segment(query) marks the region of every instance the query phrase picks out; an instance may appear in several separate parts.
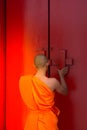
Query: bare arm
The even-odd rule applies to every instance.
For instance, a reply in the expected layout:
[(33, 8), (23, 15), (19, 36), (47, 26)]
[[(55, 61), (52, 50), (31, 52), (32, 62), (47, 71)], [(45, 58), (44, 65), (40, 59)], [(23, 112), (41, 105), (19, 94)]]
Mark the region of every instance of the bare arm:
[(58, 70), (58, 71), (60, 79), (60, 83), (57, 79), (56, 82), (56, 91), (64, 95), (67, 95), (68, 94), (68, 90), (66, 82), (64, 78), (64, 77), (67, 73), (68, 72), (68, 68), (66, 67), (62, 68), (64, 69)]

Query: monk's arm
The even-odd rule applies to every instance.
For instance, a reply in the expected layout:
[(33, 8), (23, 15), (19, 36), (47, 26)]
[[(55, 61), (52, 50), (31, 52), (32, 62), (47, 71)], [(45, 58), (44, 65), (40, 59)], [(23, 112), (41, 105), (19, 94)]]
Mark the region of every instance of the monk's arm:
[(56, 81), (56, 91), (64, 95), (67, 95), (68, 94), (68, 90), (66, 82), (64, 77), (65, 75), (66, 73), (67, 75), (68, 69), (69, 68), (63, 68), (62, 70), (58, 70), (59, 75), (60, 79), (60, 83), (59, 81)]

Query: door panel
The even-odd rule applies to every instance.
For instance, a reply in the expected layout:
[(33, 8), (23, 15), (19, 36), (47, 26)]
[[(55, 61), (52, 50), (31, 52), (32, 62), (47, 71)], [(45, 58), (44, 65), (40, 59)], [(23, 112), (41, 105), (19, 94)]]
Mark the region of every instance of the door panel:
[(6, 104), (6, 129), (9, 130), (23, 130), (24, 124), (26, 120), (26, 117), (28, 109), (27, 108), (23, 102), (20, 95), (19, 88), (19, 79), (21, 75), (25, 75), (30, 74), (35, 72), (35, 68), (33, 63), (33, 59), (36, 54), (40, 52), (43, 52), (43, 54), (45, 49), (47, 52), (47, 40), (48, 38), (47, 33), (48, 35), (47, 26), (47, 2), (46, 0), (42, 1), (38, 1), (38, 3), (34, 0), (30, 1), (26, 0), (25, 1), (21, 0), (12, 0), (14, 1), (8, 0), (7, 3), (7, 39), (6, 58)]
[[(87, 71), (87, 65), (86, 67), (87, 61), (87, 57), (86, 59), (87, 53), (87, 9), (86, 7), (87, 3), (85, 0), (81, 1), (75, 0), (76, 1), (68, 0), (64, 1), (51, 0), (51, 47), (53, 48), (51, 51), (51, 58), (56, 62), (54, 63), (59, 64), (59, 58), (61, 57), (62, 59), (62, 67), (64, 64), (64, 54), (59, 55), (61, 50), (67, 50), (67, 58), (72, 58), (74, 59), (74, 63), (72, 67), (70, 67), (70, 71), (66, 78), (69, 90), (69, 93), (67, 97), (63, 97), (59, 95), (56, 95), (56, 103), (59, 107), (61, 111), (61, 113), (59, 119), (59, 126), (60, 130), (82, 130), (82, 129), (86, 130), (87, 128), (87, 122), (86, 124), (87, 119), (87, 115), (85, 112), (87, 108), (87, 104), (86, 102), (87, 96), (86, 92), (87, 88), (86, 89)], [(55, 66), (51, 66), (51, 75), (55, 75), (57, 77), (56, 67)]]
[(48, 21), (47, 21), (48, 19), (47, 10), (48, 12), (47, 7), (47, 2), (46, 0), (42, 1), (43, 0), (36, 2), (35, 0), (29, 1), (26, 0), (24, 10), (24, 71), (27, 75), (27, 73), (32, 73), (33, 69), (34, 68), (31, 68), (35, 66), (32, 66), (33, 62), (33, 59), (35, 55), (36, 54), (43, 51), (43, 52), (46, 51), (47, 53), (47, 49), (48, 45), (47, 47), (48, 37), (48, 31), (47, 29), (48, 25)]

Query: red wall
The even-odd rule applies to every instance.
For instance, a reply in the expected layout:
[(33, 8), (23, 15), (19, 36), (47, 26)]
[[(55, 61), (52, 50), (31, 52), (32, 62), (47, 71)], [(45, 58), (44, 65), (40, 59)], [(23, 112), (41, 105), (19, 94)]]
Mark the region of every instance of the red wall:
[[(13, 0), (7, 0), (7, 36), (6, 59), (6, 114), (6, 126), (7, 130), (22, 130), (25, 121), (27, 110), (26, 106), (22, 102), (19, 91), (19, 86), (18, 82), (21, 75), (25, 74), (29, 74), (36, 71), (33, 65), (32, 67), (34, 55), (39, 51), (45, 48), (46, 52), (47, 50), (48, 32), (47, 28), (49, 27), (47, 22), (48, 18), (47, 11), (48, 6), (47, 5), (47, 0), (41, 1), (31, 0), (33, 1)], [(87, 122), (86, 124), (87, 117), (86, 113), (87, 107), (86, 98), (87, 100), (86, 87), (86, 79), (87, 75), (86, 70), (87, 59), (86, 57), (87, 53), (86, 49), (87, 47), (86, 43), (87, 39), (86, 37), (87, 31), (87, 9), (86, 7), (87, 3), (85, 0), (81, 1), (75, 0), (76, 1), (69, 0), (65, 1), (61, 1), (51, 0), (51, 47), (54, 47), (51, 51), (51, 58), (55, 60), (58, 65), (58, 56), (61, 49), (67, 49), (68, 57), (73, 58), (74, 60), (74, 65), (71, 67), (69, 75), (66, 78), (69, 89), (69, 95), (66, 97), (56, 94), (56, 104), (61, 110), (61, 114), (59, 118), (59, 124), (60, 130), (78, 130), (87, 129)], [(51, 66), (51, 75), (57, 76), (56, 67)]]
[(4, 37), (4, 7), (3, 0), (1, 0), (0, 3), (0, 130), (3, 130), (4, 128), (4, 111), (5, 109), (4, 108), (5, 104), (4, 106), (5, 101), (4, 103), (5, 99), (4, 96), (5, 98), (5, 92), (4, 94), (5, 90), (5, 70), (4, 72), (5, 64), (5, 52)]

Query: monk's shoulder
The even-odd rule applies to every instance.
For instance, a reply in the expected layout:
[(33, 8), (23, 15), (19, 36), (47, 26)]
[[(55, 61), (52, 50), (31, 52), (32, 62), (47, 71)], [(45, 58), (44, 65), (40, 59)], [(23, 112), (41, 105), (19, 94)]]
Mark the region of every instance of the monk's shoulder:
[(32, 78), (32, 75), (23, 75), (19, 78), (19, 82), (27, 81), (28, 80)]
[(50, 85), (51, 83), (54, 87), (55, 86), (59, 83), (59, 80), (55, 78), (49, 78)]
[(49, 78), (47, 79), (49, 84), (52, 85), (54, 85), (56, 81), (56, 78)]
[(56, 82), (57, 79), (53, 77), (47, 79), (51, 82)]
[(24, 92), (25, 88), (28, 89), (29, 88), (29, 84), (30, 84), (32, 80), (31, 81), (32, 77), (31, 75), (23, 75), (25, 76), (21, 76), (19, 80), (19, 88), (21, 92), (23, 90)]

